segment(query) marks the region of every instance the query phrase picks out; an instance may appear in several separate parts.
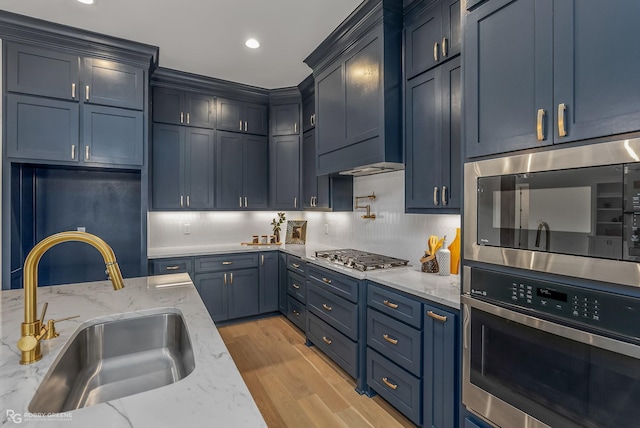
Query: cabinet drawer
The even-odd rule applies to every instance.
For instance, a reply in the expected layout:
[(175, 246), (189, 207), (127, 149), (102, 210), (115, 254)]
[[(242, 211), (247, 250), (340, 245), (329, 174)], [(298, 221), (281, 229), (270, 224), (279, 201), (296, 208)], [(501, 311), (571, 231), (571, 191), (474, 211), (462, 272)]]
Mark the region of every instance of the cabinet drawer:
[(307, 299), (307, 306), (308, 310), (353, 340), (357, 340), (358, 336), (357, 321), (357, 313), (358, 315), (357, 305), (318, 287), (315, 283), (308, 284)]
[(191, 273), (193, 264), (193, 260), (190, 258), (181, 258), (179, 259), (157, 259), (151, 261), (152, 271), (153, 275), (165, 274), (180, 273)]
[(417, 377), (421, 377), (421, 367), (422, 337), (421, 331), (413, 328), (392, 318), (374, 310), (369, 308), (367, 312), (367, 345), (371, 347), (400, 366), (409, 371)]
[(287, 296), (287, 310), (286, 314), (287, 318), (299, 328), (304, 331), (306, 323), (306, 310), (304, 305), (291, 296)]
[(401, 295), (388, 289), (369, 283), (367, 295), (367, 302), (368, 306), (372, 307), (379, 311), (395, 318), (419, 329), (422, 327), (422, 304), (418, 301), (412, 299)]
[(367, 350), (367, 382), (368, 386), (377, 392), (382, 397), (401, 412), (409, 419), (417, 425), (421, 425), (421, 401), (422, 381), (402, 369), (373, 350), (369, 348)]
[(238, 254), (224, 255), (205, 257), (200, 257), (195, 259), (195, 272), (197, 273), (239, 269), (257, 267), (259, 258), (257, 253), (250, 254)]
[(350, 375), (355, 378), (357, 371), (357, 344), (349, 339), (345, 336), (311, 313), (307, 313), (307, 338), (312, 342)]
[(302, 261), (303, 260), (295, 256), (289, 255), (287, 255), (287, 269), (298, 273), (301, 275), (305, 275), (305, 267), (306, 263)]
[(301, 276), (289, 271), (287, 274), (287, 291), (289, 295), (293, 296), (301, 302), (306, 304), (306, 300), (307, 295), (306, 290), (306, 285), (305, 278)]
[(357, 303), (358, 299), (358, 280), (353, 278), (348, 277), (317, 266), (309, 265), (307, 269), (308, 276), (312, 283), (316, 284), (325, 289), (352, 302)]

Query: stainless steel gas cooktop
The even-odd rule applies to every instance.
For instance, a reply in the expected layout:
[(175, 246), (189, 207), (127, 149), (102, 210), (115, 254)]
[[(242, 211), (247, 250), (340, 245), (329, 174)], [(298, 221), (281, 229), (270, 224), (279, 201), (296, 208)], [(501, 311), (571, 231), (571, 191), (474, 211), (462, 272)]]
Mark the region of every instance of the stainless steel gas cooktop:
[(356, 269), (362, 271), (366, 271), (380, 269), (386, 269), (394, 267), (408, 266), (408, 261), (391, 257), (363, 251), (352, 249), (340, 249), (338, 250), (316, 251), (316, 257), (325, 259), (333, 263)]

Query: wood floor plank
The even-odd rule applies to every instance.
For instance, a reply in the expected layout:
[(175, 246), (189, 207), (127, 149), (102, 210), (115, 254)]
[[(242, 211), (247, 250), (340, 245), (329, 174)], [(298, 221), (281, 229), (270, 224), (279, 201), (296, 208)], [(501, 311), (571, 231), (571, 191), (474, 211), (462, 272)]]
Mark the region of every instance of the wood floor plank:
[(355, 380), (314, 346), (306, 347), (304, 334), (282, 315), (268, 318), (219, 327), (219, 331), (269, 427), (274, 428), (308, 428), (345, 427), (349, 428), (390, 427), (414, 427), (412, 423), (380, 397), (370, 398), (355, 391)]

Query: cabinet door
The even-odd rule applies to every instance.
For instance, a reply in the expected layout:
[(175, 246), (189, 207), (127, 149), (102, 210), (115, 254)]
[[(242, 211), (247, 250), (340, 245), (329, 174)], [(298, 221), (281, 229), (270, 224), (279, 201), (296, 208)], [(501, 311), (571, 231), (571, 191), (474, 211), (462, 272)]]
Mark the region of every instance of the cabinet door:
[(214, 131), (203, 129), (188, 127), (184, 130), (186, 135), (184, 172), (185, 180), (185, 204), (187, 208), (196, 209), (212, 209), (215, 205), (214, 192), (215, 188), (214, 184), (215, 160), (215, 146)]
[(184, 162), (183, 157), (184, 136), (185, 128), (179, 126), (159, 124), (154, 123), (151, 148), (151, 174), (152, 178), (151, 189), (152, 208), (157, 209), (179, 209), (184, 207), (184, 183), (182, 166)]
[(300, 130), (299, 128), (300, 106), (297, 102), (292, 104), (276, 105), (271, 107), (271, 123), (272, 127), (271, 132), (271, 136), (277, 136), (299, 134)]
[(562, 115), (558, 110), (561, 104), (565, 104), (564, 121), (566, 136), (561, 136), (558, 122), (552, 131), (556, 143), (567, 142), (640, 130), (640, 89), (635, 71), (640, 67), (640, 30), (636, 17), (640, 15), (640, 3), (632, 0), (609, 2), (605, 5), (599, 2), (566, 0), (554, 2), (553, 18), (554, 50), (554, 104), (550, 116)]
[(184, 123), (190, 126), (214, 129), (216, 124), (216, 115), (215, 98), (210, 96), (193, 93), (185, 93), (185, 108)]
[(259, 313), (259, 273), (257, 268), (247, 269), (231, 271), (227, 273), (228, 277), (228, 313), (229, 319), (233, 319), (238, 318), (256, 315)]
[(260, 255), (260, 265), (259, 270), (260, 276), (259, 280), (260, 286), (260, 309), (260, 313), (276, 312), (279, 308), (279, 251), (272, 251), (270, 252), (262, 252)]
[(287, 273), (287, 255), (284, 253), (278, 252), (278, 308), (281, 313), (286, 314), (287, 312), (287, 280), (288, 276)]
[(45, 49), (13, 43), (7, 43), (6, 83), (8, 92), (15, 92), (71, 100), (79, 100), (80, 96), (79, 80), (80, 66), (80, 58), (76, 55), (67, 54)]
[[(494, 0), (483, 4), (467, 16), (464, 29), (465, 47), (465, 128), (467, 157), (472, 157), (547, 145), (553, 141), (550, 127), (554, 114), (552, 110), (553, 84), (553, 18), (553, 3), (542, 0)], [(537, 139), (537, 120), (539, 108), (545, 113), (542, 119), (542, 142)]]
[(339, 65), (323, 73), (316, 81), (316, 100), (318, 123), (316, 127), (317, 149), (317, 154), (320, 155), (333, 151), (345, 145), (345, 101), (343, 71), (343, 67), (340, 63)]
[(243, 113), (243, 103), (238, 101), (220, 98), (217, 98), (217, 129), (222, 130), (229, 131), (242, 132), (244, 128)]
[(441, 166), (440, 183), (440, 208), (445, 209), (460, 209), (462, 202), (461, 194), (462, 190), (462, 166), (463, 162), (461, 150), (462, 144), (462, 125), (461, 121), (462, 107), (462, 92), (461, 87), (462, 73), (460, 57), (441, 65), (442, 120), (442, 137), (440, 147), (440, 162)]
[(38, 160), (67, 161), (79, 161), (79, 104), (74, 102), (18, 95), (8, 94), (6, 98), (7, 117), (14, 119), (6, 123), (7, 135), (7, 156), (14, 158), (24, 158)]
[(405, 77), (408, 79), (439, 64), (441, 56), (442, 30), (442, 14), (440, 5), (437, 4), (423, 12), (416, 18), (416, 22), (409, 25), (405, 28)]
[(245, 123), (244, 126), (244, 131), (250, 134), (263, 135), (268, 135), (269, 126), (268, 117), (268, 110), (266, 105), (250, 103), (245, 103), (244, 105), (243, 114)]
[(268, 193), (269, 189), (268, 185), (269, 179), (268, 171), (269, 161), (269, 147), (267, 137), (246, 135), (244, 138), (244, 145), (242, 175), (243, 189), (242, 194), (245, 199), (245, 209), (268, 208)]
[(217, 132), (216, 151), (216, 207), (223, 209), (241, 209), (244, 203), (242, 199), (243, 157), (243, 135), (236, 133), (221, 131)]
[(318, 178), (316, 175), (316, 158), (315, 135), (315, 131), (303, 133), (302, 148), (302, 208), (311, 208), (315, 199), (318, 195)]
[(270, 197), (270, 207), (274, 209), (300, 209), (300, 144), (298, 135), (273, 137), (270, 144), (270, 163), (271, 167), (270, 174), (270, 184), (271, 188)]
[(441, 5), (442, 21), (442, 31), (441, 50), (442, 58), (445, 60), (461, 53), (462, 36), (461, 31), (461, 7), (460, 0), (443, 0)]
[(183, 124), (184, 120), (184, 115), (183, 113), (185, 108), (184, 93), (181, 91), (166, 88), (154, 87), (153, 92), (153, 121), (174, 124)]
[(143, 112), (117, 108), (92, 105), (85, 105), (83, 109), (83, 121), (84, 151), (82, 155), (85, 164), (89, 163), (138, 166), (143, 165), (143, 149), (144, 145), (143, 134)]
[(217, 272), (219, 273), (199, 274), (195, 274), (195, 286), (199, 293), (201, 298), (214, 322), (219, 322), (229, 319), (228, 303), (229, 273)]
[(144, 96), (145, 82), (143, 69), (112, 61), (92, 58), (84, 58), (83, 65), (83, 102), (87, 103), (140, 110), (144, 109)]
[(302, 122), (303, 132), (306, 132), (311, 129), (315, 128), (315, 97), (311, 96), (303, 100), (302, 109), (303, 113), (303, 117)]
[(425, 426), (436, 428), (454, 427), (457, 419), (458, 407), (456, 397), (456, 364), (457, 360), (456, 351), (456, 314), (425, 304), (424, 331), (424, 417), (423, 421)]

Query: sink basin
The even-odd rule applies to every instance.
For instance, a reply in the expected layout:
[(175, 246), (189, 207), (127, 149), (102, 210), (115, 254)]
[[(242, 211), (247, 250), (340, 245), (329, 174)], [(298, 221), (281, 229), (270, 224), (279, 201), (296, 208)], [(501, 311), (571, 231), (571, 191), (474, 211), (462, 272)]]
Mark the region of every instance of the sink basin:
[(67, 345), (40, 385), (28, 408), (31, 413), (58, 413), (77, 409), (151, 390), (177, 382), (190, 374), (195, 366), (191, 342), (182, 315), (175, 313), (163, 313), (100, 323), (83, 328)]

